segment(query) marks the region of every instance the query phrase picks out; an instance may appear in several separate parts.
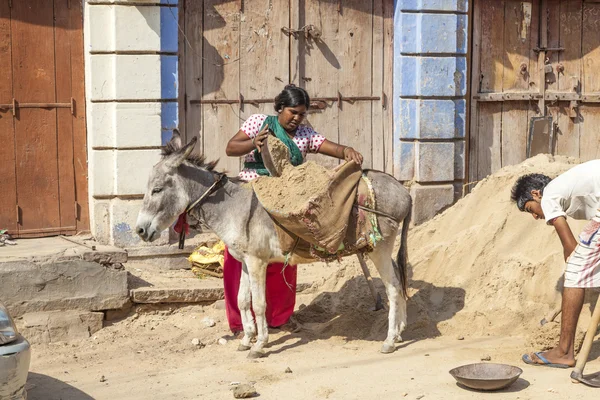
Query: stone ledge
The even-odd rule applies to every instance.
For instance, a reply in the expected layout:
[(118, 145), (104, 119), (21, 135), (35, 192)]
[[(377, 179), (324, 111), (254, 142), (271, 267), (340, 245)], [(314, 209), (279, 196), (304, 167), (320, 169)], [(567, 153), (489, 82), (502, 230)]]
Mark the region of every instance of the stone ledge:
[(28, 313), (41, 311), (70, 310), (99, 311), (109, 309), (118, 309), (128, 302), (127, 275), (126, 270), (119, 270), (108, 268), (97, 263), (82, 260), (62, 261), (40, 265), (29, 261), (20, 260), (0, 263), (0, 298), (15, 317)]
[(131, 299), (133, 303), (142, 304), (171, 303), (192, 303), (213, 302), (224, 298), (224, 293), (222, 288), (186, 288), (182, 289), (172, 288), (167, 289), (153, 288), (140, 288), (131, 290)]
[[(131, 290), (131, 301), (136, 304), (178, 303), (202, 303), (213, 302), (224, 299), (224, 292), (222, 287), (213, 287), (211, 288), (140, 288)], [(312, 283), (297, 283), (296, 292), (302, 292), (312, 287)]]

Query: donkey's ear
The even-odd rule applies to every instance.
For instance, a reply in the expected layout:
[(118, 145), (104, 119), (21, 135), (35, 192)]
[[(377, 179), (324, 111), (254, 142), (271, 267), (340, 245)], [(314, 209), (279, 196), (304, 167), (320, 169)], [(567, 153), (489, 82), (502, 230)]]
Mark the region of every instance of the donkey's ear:
[(178, 168), (189, 156), (192, 152), (195, 145), (197, 141), (197, 137), (194, 137), (189, 143), (182, 148), (180, 148), (177, 152), (170, 155), (167, 164), (168, 167), (174, 169)]
[(168, 145), (174, 150), (178, 150), (181, 149), (182, 145), (182, 140), (181, 135), (177, 128), (174, 128), (173, 131), (172, 137), (170, 140)]

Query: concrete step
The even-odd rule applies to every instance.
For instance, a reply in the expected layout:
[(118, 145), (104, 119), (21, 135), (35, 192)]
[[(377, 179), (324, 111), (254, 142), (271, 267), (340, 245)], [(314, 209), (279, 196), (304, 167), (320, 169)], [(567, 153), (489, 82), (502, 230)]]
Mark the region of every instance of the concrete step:
[(18, 239), (15, 246), (5, 246), (0, 249), (0, 299), (9, 309), (14, 317), (34, 312), (60, 310), (100, 311), (121, 308), (130, 301), (127, 283), (127, 273), (122, 266), (127, 260), (127, 253), (121, 249), (76, 241), (59, 237), (51, 237), (37, 239)]
[[(130, 261), (124, 266), (130, 274), (129, 281), (131, 300), (134, 304), (179, 303), (210, 303), (223, 299), (223, 279), (209, 277), (201, 279), (196, 276), (189, 270), (165, 270), (155, 265)], [(319, 284), (337, 270), (334, 264), (328, 265), (324, 263), (315, 263), (298, 266), (298, 273), (297, 292), (303, 292)]]

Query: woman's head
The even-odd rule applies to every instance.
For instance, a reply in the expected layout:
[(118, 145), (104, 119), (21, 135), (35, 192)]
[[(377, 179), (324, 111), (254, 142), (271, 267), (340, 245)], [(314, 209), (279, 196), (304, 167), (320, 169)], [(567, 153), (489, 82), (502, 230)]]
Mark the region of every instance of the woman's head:
[(283, 128), (289, 132), (294, 132), (303, 120), (310, 105), (310, 99), (308, 93), (303, 88), (297, 87), (294, 85), (288, 85), (276, 96), (274, 105), (275, 110), (278, 114), (278, 119)]

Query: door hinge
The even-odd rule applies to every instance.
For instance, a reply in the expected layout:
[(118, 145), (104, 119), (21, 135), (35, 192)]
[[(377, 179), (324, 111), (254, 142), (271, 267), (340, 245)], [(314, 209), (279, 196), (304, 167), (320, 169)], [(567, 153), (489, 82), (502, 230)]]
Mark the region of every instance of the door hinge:
[(17, 225), (20, 225), (21, 224), (20, 217), (20, 208), (17, 204), (16, 206), (16, 221)]
[(12, 8), (12, 0), (8, 0), (8, 4), (9, 8)]

